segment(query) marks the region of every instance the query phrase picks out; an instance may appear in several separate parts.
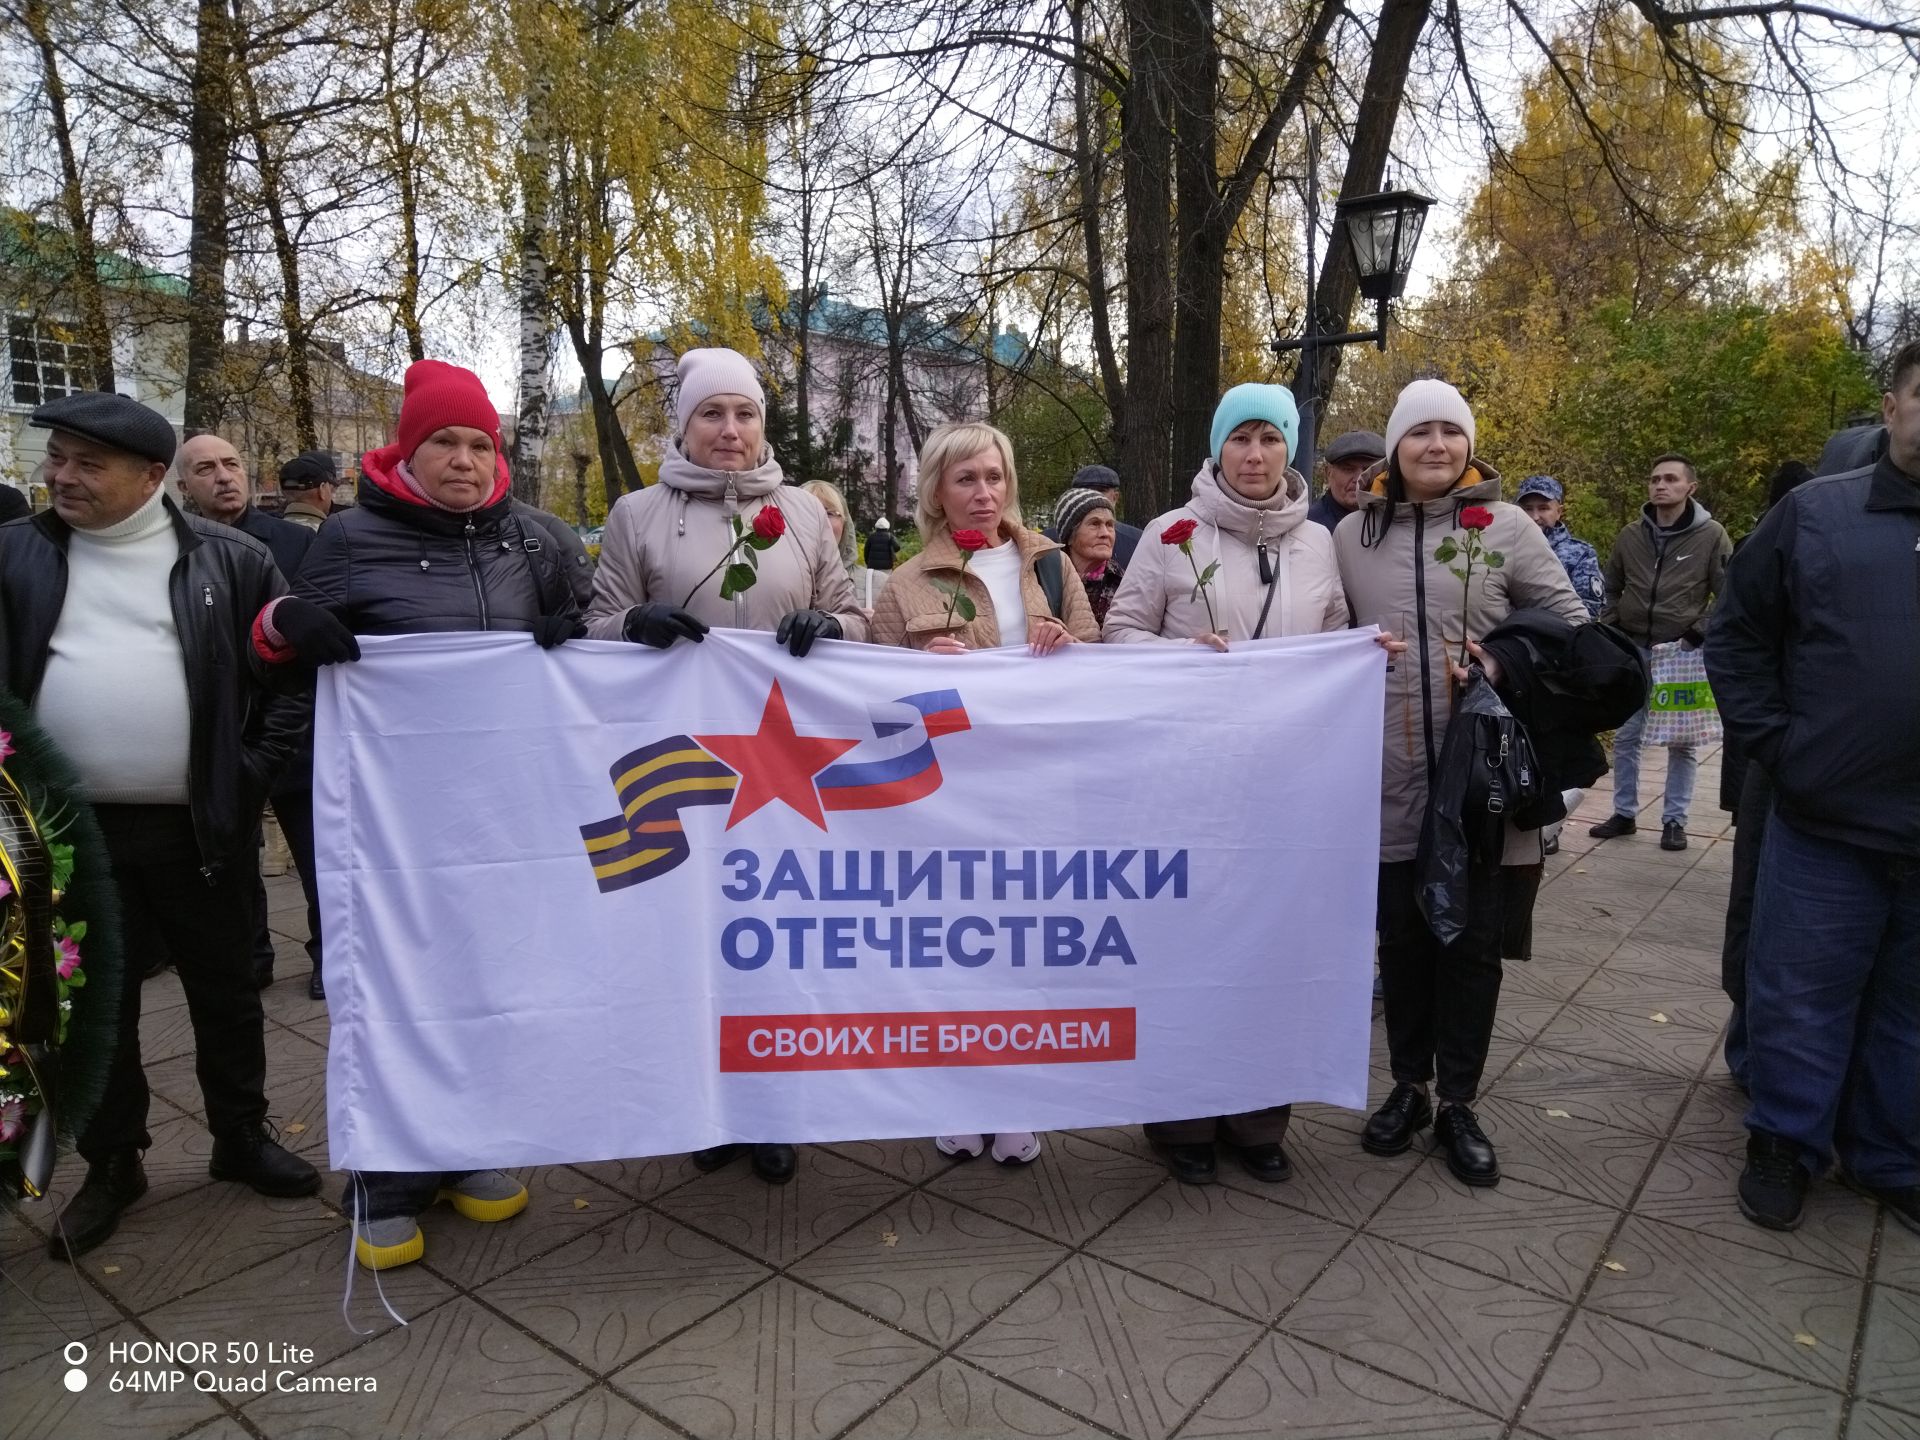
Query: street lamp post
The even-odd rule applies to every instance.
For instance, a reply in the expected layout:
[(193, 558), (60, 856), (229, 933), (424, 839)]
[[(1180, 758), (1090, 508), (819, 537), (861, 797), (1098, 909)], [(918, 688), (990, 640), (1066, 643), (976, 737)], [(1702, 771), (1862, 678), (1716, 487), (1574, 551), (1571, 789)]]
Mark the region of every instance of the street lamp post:
[[(1302, 372), (1312, 378), (1318, 350), (1368, 341), (1385, 351), (1389, 303), (1403, 293), (1432, 198), (1409, 191), (1396, 190), (1339, 200), (1336, 205), (1333, 244), (1340, 244), (1342, 235), (1352, 247), (1360, 294), (1376, 304), (1376, 326), (1370, 330), (1333, 333), (1321, 330), (1321, 317), (1311, 289), (1315, 277), (1310, 263), (1308, 275), (1309, 291), (1305, 331), (1301, 336), (1274, 340), (1269, 348), (1277, 355), (1300, 350)], [(1301, 414), (1300, 456), (1310, 480), (1317, 426), (1317, 415), (1311, 388)]]

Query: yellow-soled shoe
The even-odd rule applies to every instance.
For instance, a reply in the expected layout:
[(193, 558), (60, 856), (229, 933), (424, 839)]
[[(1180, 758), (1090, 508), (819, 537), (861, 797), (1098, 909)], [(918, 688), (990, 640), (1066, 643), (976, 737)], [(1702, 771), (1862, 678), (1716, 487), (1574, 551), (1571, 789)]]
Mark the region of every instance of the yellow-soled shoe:
[(494, 1169), (470, 1173), (438, 1191), (437, 1199), (449, 1202), (458, 1214), (467, 1219), (484, 1223), (494, 1223), (510, 1219), (526, 1208), (530, 1196), (525, 1186), (508, 1174)]
[(364, 1223), (355, 1238), (355, 1256), (362, 1268), (378, 1271), (395, 1268), (419, 1261), (424, 1255), (424, 1237), (415, 1219), (409, 1215)]

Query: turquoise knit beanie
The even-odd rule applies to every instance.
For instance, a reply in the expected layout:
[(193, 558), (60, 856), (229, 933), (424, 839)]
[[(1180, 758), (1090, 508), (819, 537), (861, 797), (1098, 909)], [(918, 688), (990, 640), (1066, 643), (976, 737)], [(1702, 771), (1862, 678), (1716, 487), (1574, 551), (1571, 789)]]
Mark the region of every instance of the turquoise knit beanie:
[(1235, 386), (1225, 393), (1215, 411), (1210, 436), (1212, 458), (1220, 461), (1226, 439), (1234, 429), (1250, 420), (1264, 420), (1280, 430), (1286, 441), (1289, 466), (1295, 466), (1298, 443), (1298, 412), (1290, 389), (1281, 385), (1249, 383)]

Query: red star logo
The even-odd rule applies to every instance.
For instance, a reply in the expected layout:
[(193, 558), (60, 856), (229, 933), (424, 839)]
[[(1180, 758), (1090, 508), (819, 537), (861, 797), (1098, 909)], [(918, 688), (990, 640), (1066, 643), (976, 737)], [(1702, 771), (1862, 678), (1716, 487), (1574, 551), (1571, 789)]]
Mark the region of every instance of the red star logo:
[(779, 800), (824, 831), (826, 824), (813, 777), (850, 749), (856, 748), (860, 741), (799, 736), (794, 729), (783, 693), (777, 681), (773, 683), (756, 733), (749, 735), (694, 736), (698, 743), (741, 776), (726, 828), (730, 829), (772, 801)]

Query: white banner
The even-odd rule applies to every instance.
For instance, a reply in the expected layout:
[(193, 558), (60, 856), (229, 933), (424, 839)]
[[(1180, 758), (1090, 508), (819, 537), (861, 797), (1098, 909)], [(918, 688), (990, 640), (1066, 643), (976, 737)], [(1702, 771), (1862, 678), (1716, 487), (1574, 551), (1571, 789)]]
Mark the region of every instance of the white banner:
[(1384, 658), (1366, 630), (1237, 646), (1226, 656), (1192, 647), (1082, 645), (1040, 660), (1019, 649), (948, 657), (828, 641), (794, 661), (766, 635), (723, 631), (667, 650), (579, 641), (545, 653), (522, 636), (471, 634), (362, 639), (363, 660), (323, 670), (317, 704), (316, 817), (332, 1035), (327, 1085), (332, 1165), (373, 1170), (509, 1167), (679, 1152), (727, 1141), (806, 1141), (1067, 1128), (1232, 1113), (1293, 1100), (1365, 1104), (1375, 903)]

